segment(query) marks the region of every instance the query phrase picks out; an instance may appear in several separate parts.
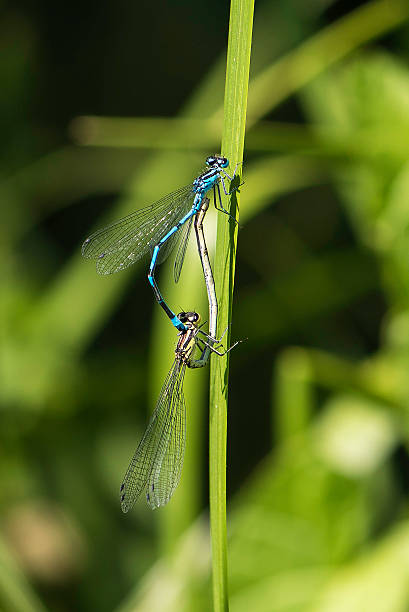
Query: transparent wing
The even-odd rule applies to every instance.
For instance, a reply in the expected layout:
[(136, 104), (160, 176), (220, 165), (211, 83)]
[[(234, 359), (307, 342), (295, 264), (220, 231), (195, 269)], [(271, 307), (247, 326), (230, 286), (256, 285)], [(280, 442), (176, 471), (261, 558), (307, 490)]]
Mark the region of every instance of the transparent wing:
[[(122, 250), (118, 250), (112, 253), (104, 254), (99, 257), (96, 264), (97, 272), (102, 275), (110, 274), (124, 270), (134, 263), (149, 251), (152, 254), (154, 247), (160, 240), (180, 219), (185, 214), (184, 210), (179, 209), (177, 214), (167, 219), (158, 230), (161, 230), (153, 236), (153, 240), (143, 247), (143, 249), (132, 249), (132, 247)], [(171, 252), (179, 238), (179, 231), (173, 234), (166, 242), (160, 250), (157, 260), (157, 265), (163, 262)], [(191, 208), (189, 203), (187, 209)]]
[(174, 279), (177, 284), (181, 273), (189, 239), (194, 216), (192, 216), (185, 224), (182, 230), (182, 235), (181, 235), (179, 244), (174, 264)]
[(147, 501), (152, 509), (162, 506), (168, 503), (174, 492), (180, 480), (184, 457), (186, 434), (186, 411), (183, 390), (183, 384), (186, 365), (180, 365), (178, 376), (174, 378), (174, 381), (169, 408), (171, 424), (166, 436), (162, 437), (160, 451), (156, 458), (154, 467), (148, 480)]
[(128, 512), (144, 489), (148, 488), (148, 503), (154, 508), (167, 503), (174, 491), (179, 481), (183, 463), (185, 443), (185, 406), (183, 394), (183, 383), (186, 366), (179, 361), (175, 360), (162, 387), (156, 407), (143, 437), (135, 452), (126, 472), (120, 491), (121, 497), (121, 505), (123, 512)]
[(150, 245), (155, 244), (183, 217), (192, 205), (194, 194), (191, 184), (172, 193), (155, 203), (131, 214), (97, 231), (84, 241), (82, 248), (82, 256), (97, 259), (97, 271), (101, 274), (110, 274), (126, 268), (135, 262), (149, 250)]

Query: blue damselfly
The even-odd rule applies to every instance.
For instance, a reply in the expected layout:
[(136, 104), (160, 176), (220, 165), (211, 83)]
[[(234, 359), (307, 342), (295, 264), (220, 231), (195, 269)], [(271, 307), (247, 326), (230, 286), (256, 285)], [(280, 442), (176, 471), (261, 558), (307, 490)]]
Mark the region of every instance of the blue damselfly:
[(193, 218), (198, 212), (207, 193), (213, 188), (215, 207), (230, 216), (223, 206), (220, 189), (220, 183), (226, 195), (231, 195), (232, 191), (226, 190), (225, 179), (234, 180), (236, 169), (231, 177), (225, 171), (229, 164), (228, 158), (218, 155), (206, 158), (207, 169), (203, 172), (190, 184), (166, 196), (157, 202), (133, 213), (93, 233), (82, 245), (82, 256), (97, 259), (97, 271), (101, 274), (111, 274), (125, 269), (151, 250), (152, 253), (148, 277), (156, 299), (172, 322), (179, 331), (187, 331), (186, 326), (164, 301), (155, 279), (155, 266), (165, 260), (179, 239), (179, 244), (174, 267), (174, 276), (176, 283), (180, 276), (192, 224)]

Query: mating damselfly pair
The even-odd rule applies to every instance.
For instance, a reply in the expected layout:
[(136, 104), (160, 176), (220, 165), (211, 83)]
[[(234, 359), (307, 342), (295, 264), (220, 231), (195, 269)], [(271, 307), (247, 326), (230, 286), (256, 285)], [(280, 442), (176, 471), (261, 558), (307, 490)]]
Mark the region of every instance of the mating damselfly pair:
[[(227, 196), (234, 192), (226, 190), (224, 179), (234, 180), (236, 169), (231, 177), (224, 171), (228, 164), (227, 158), (220, 156), (209, 156), (206, 161), (209, 169), (201, 174), (189, 185), (167, 196), (155, 204), (140, 210), (92, 234), (83, 244), (82, 255), (97, 259), (97, 271), (102, 274), (110, 274), (124, 269), (138, 260), (150, 249), (152, 254), (148, 278), (158, 302), (179, 332), (174, 362), (163, 385), (155, 408), (145, 433), (132, 458), (120, 488), (121, 507), (125, 513), (132, 507), (141, 492), (145, 490), (148, 504), (153, 508), (166, 504), (171, 497), (179, 481), (183, 462), (186, 432), (186, 413), (183, 389), (183, 384), (186, 367), (197, 368), (207, 365), (211, 352), (223, 356), (236, 345), (225, 351), (216, 336), (218, 306), (212, 272), (203, 231), (203, 220), (209, 205), (208, 192), (213, 188), (215, 208), (229, 215), (223, 206), (220, 191), (220, 183)], [(204, 273), (209, 303), (209, 334), (205, 333), (199, 325), (200, 315), (194, 311), (182, 312), (177, 315), (168, 307), (159, 290), (154, 275), (156, 265), (165, 259), (179, 240), (174, 269), (174, 279), (178, 282), (193, 221), (195, 226), (198, 249)], [(199, 358), (195, 354), (198, 349), (201, 353)]]

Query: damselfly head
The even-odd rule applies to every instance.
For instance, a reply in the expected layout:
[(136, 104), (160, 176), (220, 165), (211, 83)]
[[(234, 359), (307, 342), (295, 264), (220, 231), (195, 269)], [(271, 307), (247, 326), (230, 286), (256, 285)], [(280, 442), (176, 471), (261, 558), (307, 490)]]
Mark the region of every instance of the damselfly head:
[(212, 156), (209, 156), (206, 160), (206, 164), (210, 167), (218, 166), (224, 168), (228, 167), (229, 166), (229, 162), (227, 158), (222, 156), (216, 155)]
[(183, 324), (190, 323), (196, 325), (200, 320), (200, 315), (197, 313), (193, 311), (188, 311), (190, 312), (179, 312), (177, 316)]

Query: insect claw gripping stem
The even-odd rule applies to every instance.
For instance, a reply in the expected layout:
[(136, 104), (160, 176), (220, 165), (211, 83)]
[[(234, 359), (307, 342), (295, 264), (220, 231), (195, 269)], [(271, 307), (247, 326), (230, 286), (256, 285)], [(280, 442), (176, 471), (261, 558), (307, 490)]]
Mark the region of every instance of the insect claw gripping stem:
[[(219, 356), (223, 356), (230, 352), (234, 348), (245, 340), (241, 339), (237, 340), (236, 342), (227, 349), (224, 348), (221, 341), (227, 330), (227, 327), (222, 336), (218, 339), (214, 338), (203, 332), (200, 332), (210, 341), (207, 342), (201, 338), (198, 342), (201, 342), (213, 352)], [(217, 349), (221, 347), (223, 348), (222, 352), (217, 350)]]
[[(235, 217), (228, 211), (224, 207), (222, 201), (219, 185), (214, 185), (214, 206), (218, 211), (222, 212), (228, 216), (235, 224), (239, 225), (239, 224)], [(236, 191), (238, 191), (239, 187), (235, 188), (229, 192), (226, 191), (223, 179), (221, 179), (225, 195), (230, 196)], [(216, 203), (216, 188), (218, 193), (219, 207)]]

